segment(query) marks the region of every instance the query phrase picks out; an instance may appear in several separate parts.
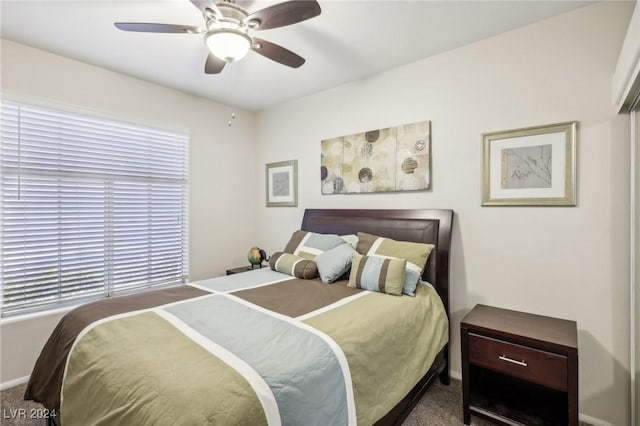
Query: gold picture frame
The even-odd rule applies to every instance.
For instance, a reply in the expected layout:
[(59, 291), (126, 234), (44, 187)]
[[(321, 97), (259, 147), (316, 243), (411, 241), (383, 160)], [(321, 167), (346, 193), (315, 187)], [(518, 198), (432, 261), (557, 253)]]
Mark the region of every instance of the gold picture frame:
[(266, 164), (265, 173), (266, 171), (266, 207), (293, 207), (297, 206), (297, 160), (286, 161)]
[(578, 121), (568, 122), (489, 133), (483, 134), (483, 171), (482, 206), (576, 206), (576, 150)]

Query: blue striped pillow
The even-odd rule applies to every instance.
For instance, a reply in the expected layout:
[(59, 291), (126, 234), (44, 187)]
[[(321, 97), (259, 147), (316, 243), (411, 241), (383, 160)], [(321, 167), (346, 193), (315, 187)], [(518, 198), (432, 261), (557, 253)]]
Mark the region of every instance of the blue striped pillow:
[(406, 259), (396, 259), (377, 256), (364, 256), (354, 251), (353, 255), (351, 271), (348, 286), (358, 288), (395, 295), (402, 295), (406, 265)]

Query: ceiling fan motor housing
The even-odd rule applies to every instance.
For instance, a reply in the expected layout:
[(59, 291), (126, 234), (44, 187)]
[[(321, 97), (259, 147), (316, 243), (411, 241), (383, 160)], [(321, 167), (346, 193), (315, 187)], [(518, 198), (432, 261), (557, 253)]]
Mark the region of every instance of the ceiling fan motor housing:
[(213, 17), (215, 19), (217, 18), (224, 21), (229, 21), (233, 22), (239, 26), (242, 25), (243, 21), (248, 15), (247, 11), (240, 7), (232, 3), (223, 2), (217, 4), (218, 9), (223, 16), (222, 18), (218, 18), (213, 10), (208, 8), (205, 10), (211, 11), (210, 15), (207, 11), (207, 18)]

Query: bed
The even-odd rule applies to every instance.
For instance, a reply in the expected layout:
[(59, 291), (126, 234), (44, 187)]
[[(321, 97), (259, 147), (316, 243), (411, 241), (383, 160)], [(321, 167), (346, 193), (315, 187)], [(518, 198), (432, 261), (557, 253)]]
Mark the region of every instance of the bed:
[(400, 424), (436, 377), (449, 384), (449, 254), (453, 214), (452, 210), (378, 210), (306, 209), (300, 229), (308, 234), (371, 235), (384, 239), (433, 245), (413, 297), (392, 295), (350, 287), (344, 279), (327, 285), (318, 279), (301, 279), (269, 268), (89, 303), (77, 308), (63, 317), (44, 347), (27, 385), (25, 399), (41, 402), (47, 409), (56, 410), (55, 422), (70, 426), (77, 424), (313, 424)]

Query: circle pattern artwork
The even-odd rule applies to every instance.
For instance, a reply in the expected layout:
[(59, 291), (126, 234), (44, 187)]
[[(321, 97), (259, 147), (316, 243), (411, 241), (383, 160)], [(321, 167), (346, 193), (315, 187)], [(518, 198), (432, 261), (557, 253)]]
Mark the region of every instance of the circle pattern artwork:
[(380, 135), (380, 130), (372, 130), (374, 131), (369, 131), (365, 133), (365, 140), (370, 143), (375, 142), (379, 139)]
[(369, 182), (373, 179), (373, 174), (371, 169), (367, 167), (360, 169), (358, 176), (360, 182), (363, 183)]
[(403, 161), (401, 166), (402, 170), (405, 174), (413, 174), (415, 169), (419, 166), (416, 160), (410, 157), (408, 158), (407, 158)]

